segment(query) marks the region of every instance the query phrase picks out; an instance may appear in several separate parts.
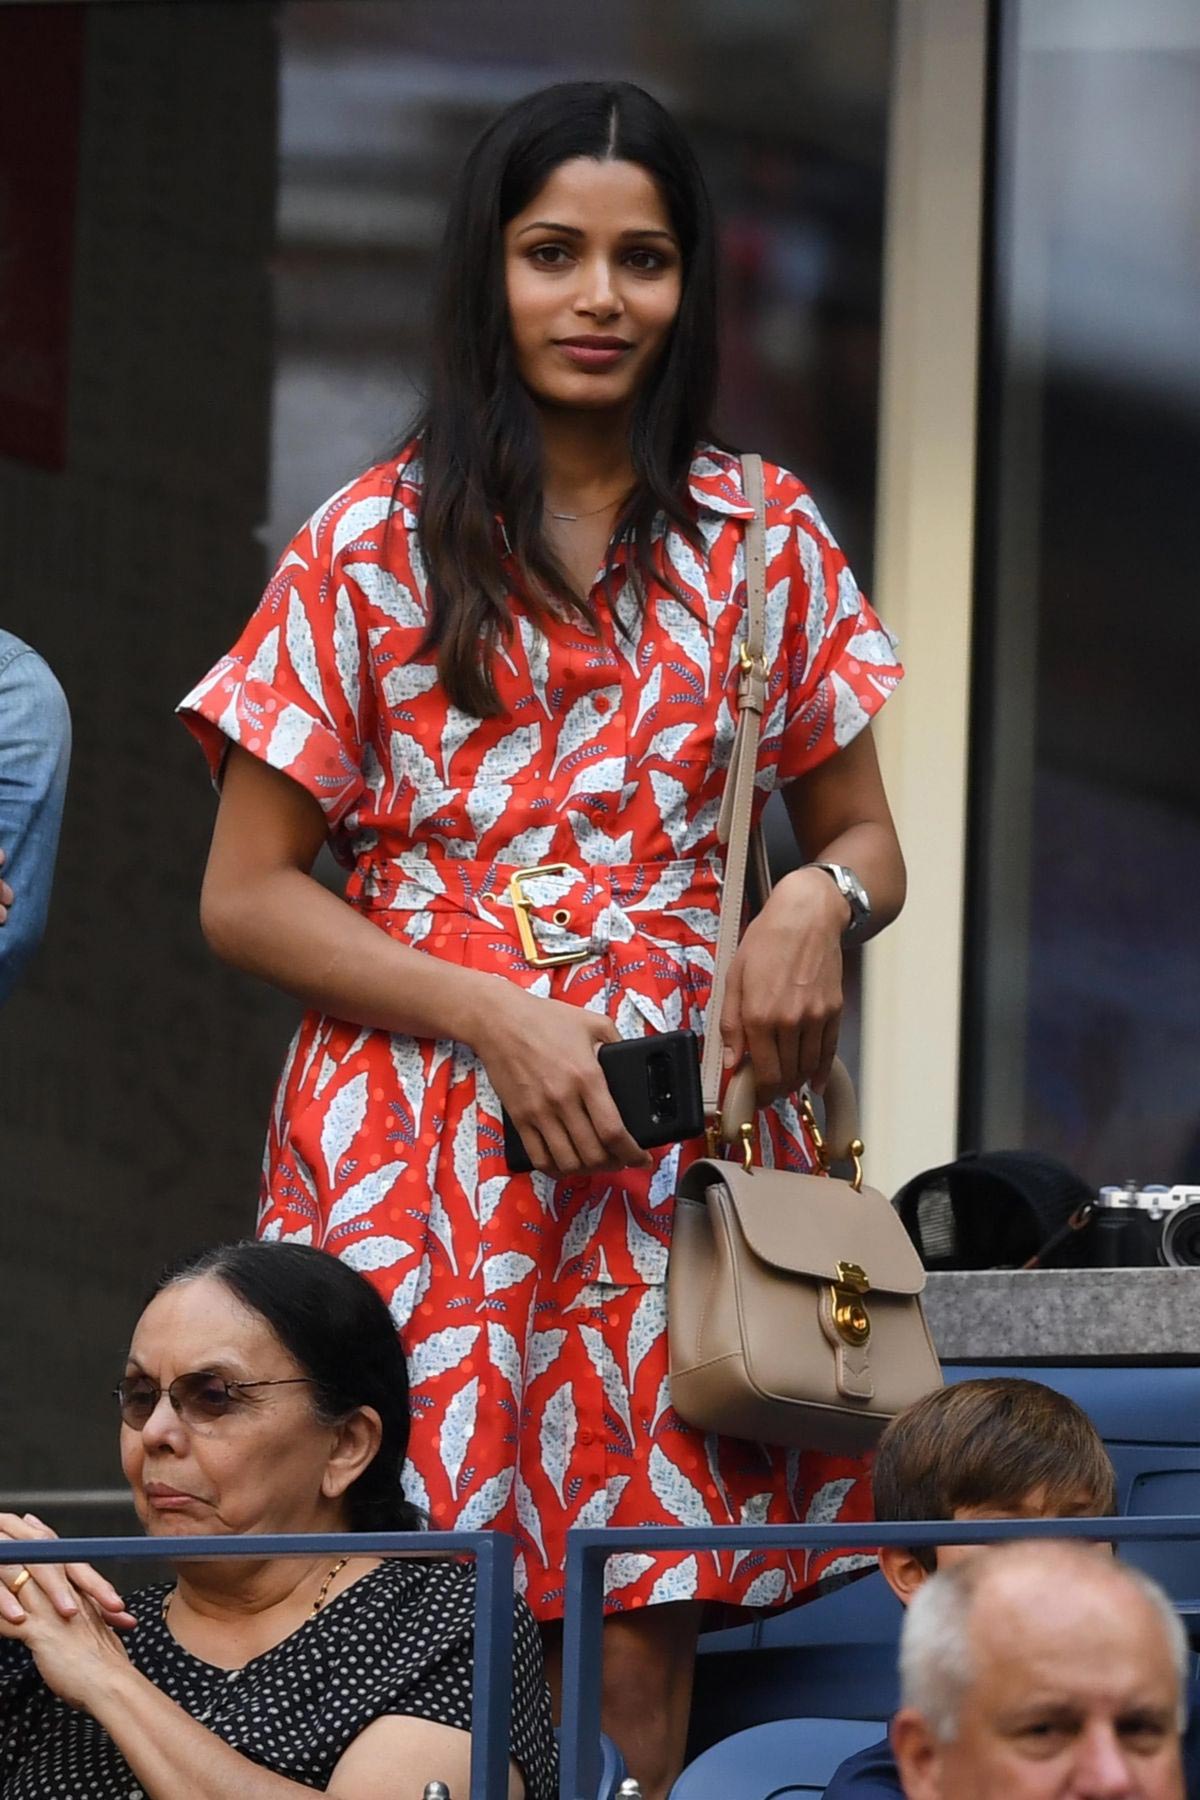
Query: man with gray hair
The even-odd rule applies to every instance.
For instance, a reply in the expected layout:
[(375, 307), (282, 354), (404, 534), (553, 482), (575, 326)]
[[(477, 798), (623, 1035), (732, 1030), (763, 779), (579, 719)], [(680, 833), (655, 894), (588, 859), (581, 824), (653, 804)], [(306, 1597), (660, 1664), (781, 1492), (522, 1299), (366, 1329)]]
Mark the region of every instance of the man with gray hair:
[(1181, 1748), (1188, 1652), (1184, 1629), (1163, 1591), (1137, 1571), (1069, 1542), (1009, 1544), (949, 1568), (924, 1583), (906, 1613), (900, 1649), (901, 1707), (892, 1724), (892, 1741), (906, 1800), (1184, 1800)]

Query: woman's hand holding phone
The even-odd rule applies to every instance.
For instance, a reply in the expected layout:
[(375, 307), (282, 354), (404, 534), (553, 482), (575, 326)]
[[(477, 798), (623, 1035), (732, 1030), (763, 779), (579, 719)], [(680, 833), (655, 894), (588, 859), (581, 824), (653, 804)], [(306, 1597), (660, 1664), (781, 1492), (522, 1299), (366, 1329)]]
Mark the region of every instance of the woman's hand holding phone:
[(652, 1166), (652, 1156), (636, 1143), (624, 1126), (596, 1057), (602, 1044), (619, 1041), (619, 1034), (610, 1019), (573, 1005), (532, 995), (511, 983), (500, 981), (488, 983), (488, 999), (471, 1039), (504, 1108), (516, 1126), (534, 1169), (556, 1175)]

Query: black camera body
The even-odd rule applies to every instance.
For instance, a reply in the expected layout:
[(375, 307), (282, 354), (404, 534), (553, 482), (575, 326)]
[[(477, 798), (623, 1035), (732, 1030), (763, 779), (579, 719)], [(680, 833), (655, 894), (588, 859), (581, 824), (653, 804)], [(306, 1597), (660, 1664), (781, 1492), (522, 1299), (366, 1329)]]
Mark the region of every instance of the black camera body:
[(1133, 1180), (1122, 1186), (1104, 1186), (1098, 1192), (1087, 1237), (1089, 1262), (1095, 1267), (1200, 1267), (1200, 1187), (1153, 1185), (1142, 1189)]

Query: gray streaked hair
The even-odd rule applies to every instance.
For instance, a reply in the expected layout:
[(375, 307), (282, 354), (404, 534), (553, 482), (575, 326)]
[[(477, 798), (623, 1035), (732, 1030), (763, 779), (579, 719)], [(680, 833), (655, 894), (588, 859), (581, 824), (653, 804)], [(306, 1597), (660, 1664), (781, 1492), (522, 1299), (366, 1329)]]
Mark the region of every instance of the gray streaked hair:
[(901, 1633), (899, 1659), (901, 1706), (920, 1712), (939, 1743), (952, 1742), (957, 1735), (963, 1698), (976, 1675), (970, 1640), (971, 1614), (980, 1589), (1005, 1563), (1017, 1560), (1033, 1563), (1052, 1560), (1076, 1563), (1078, 1573), (1114, 1579), (1146, 1600), (1160, 1621), (1171, 1652), (1178, 1683), (1178, 1722), (1181, 1732), (1187, 1721), (1187, 1685), (1190, 1655), (1186, 1630), (1163, 1588), (1139, 1570), (1118, 1562), (1098, 1564), (1094, 1552), (1061, 1541), (1005, 1544), (986, 1556), (973, 1557), (934, 1574), (922, 1584), (907, 1610)]

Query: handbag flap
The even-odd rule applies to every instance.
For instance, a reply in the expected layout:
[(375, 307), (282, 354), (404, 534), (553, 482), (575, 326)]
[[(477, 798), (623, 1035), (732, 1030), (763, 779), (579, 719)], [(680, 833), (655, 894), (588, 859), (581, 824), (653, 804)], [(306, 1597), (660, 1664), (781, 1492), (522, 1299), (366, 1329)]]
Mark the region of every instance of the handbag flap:
[(718, 1183), (726, 1189), (749, 1247), (761, 1260), (785, 1271), (832, 1283), (838, 1279), (838, 1264), (856, 1264), (865, 1274), (872, 1290), (910, 1296), (923, 1292), (927, 1274), (903, 1224), (884, 1194), (868, 1187), (857, 1193), (847, 1181), (757, 1167), (746, 1172), (739, 1164), (704, 1157), (688, 1167), (679, 1188), (686, 1198), (704, 1200), (707, 1188)]

